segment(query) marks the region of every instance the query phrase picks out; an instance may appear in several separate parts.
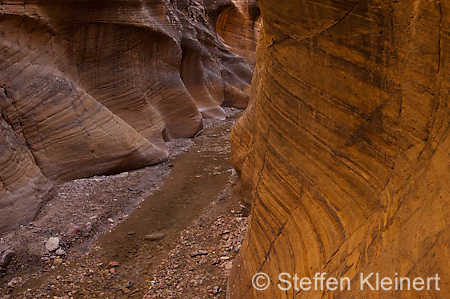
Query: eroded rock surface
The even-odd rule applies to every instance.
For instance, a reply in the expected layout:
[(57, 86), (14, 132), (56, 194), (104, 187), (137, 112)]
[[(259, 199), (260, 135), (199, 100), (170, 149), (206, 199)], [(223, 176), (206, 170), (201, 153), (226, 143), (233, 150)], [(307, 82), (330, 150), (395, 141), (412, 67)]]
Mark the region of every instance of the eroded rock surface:
[[(0, 138), (0, 217), (1, 221), (0, 230), (13, 228), (25, 223), (33, 219), (43, 202), (52, 192), (53, 186), (51, 182), (41, 173), (40, 169), (36, 166), (35, 161), (31, 153), (25, 145), (25, 140), (10, 127), (2, 117), (0, 119), (0, 127), (1, 131)], [(0, 97), (5, 94), (0, 89)]]
[[(449, 184), (450, 124), (449, 105), (449, 46), (450, 4), (446, 1), (386, 1), (378, 0), (356, 1), (284, 1), (260, 0), (262, 26), (250, 106), (232, 133), (233, 158), (253, 206), (249, 232), (242, 246), (228, 285), (230, 298), (271, 298), (336, 297), (351, 298), (423, 297), (446, 298), (450, 292), (450, 267)], [(428, 291), (372, 291), (367, 287), (361, 291), (359, 283), (360, 273), (370, 274), (375, 271), (386, 277), (440, 277), (439, 292), (434, 286)], [(349, 277), (353, 283), (350, 291), (282, 291), (275, 285), (280, 272), (312, 278), (316, 272), (325, 272), (327, 277)], [(265, 271), (273, 281), (267, 291), (258, 291), (251, 286), (252, 275)]]
[(169, 156), (165, 142), (174, 138), (194, 136), (202, 127), (202, 117), (224, 117), (222, 105), (246, 107), (252, 70), (243, 58), (231, 52), (219, 39), (205, 11), (220, 14), (222, 7), (206, 8), (202, 1), (166, 1), (162, 0), (96, 1), (72, 0), (62, 2), (53, 0), (33, 1), (12, 1), (0, 1), (0, 103), (2, 135), (0, 141), (2, 148), (0, 158), (6, 161), (0, 165), (0, 213), (9, 215), (0, 218), (0, 232), (10, 227), (33, 218), (41, 202), (49, 196), (52, 183), (99, 174), (111, 174), (160, 162)]
[(256, 2), (251, 0), (234, 0), (231, 5), (227, 6), (214, 20), (216, 25), (216, 30), (219, 36), (228, 48), (246, 59), (246, 60), (251, 66), (255, 66), (255, 55), (257, 39), (259, 35), (260, 23), (260, 11)]

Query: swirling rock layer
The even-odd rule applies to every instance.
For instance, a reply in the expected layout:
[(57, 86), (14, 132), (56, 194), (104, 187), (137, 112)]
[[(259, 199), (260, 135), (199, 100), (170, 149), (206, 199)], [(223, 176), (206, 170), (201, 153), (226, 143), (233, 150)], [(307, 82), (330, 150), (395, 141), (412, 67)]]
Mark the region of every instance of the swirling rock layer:
[[(356, 298), (421, 297), (446, 298), (450, 292), (450, 224), (449, 186), (450, 124), (449, 104), (450, 4), (445, 1), (384, 1), (380, 0), (344, 1), (284, 1), (261, 0), (262, 27), (249, 109), (232, 131), (233, 158), (249, 197), (253, 200), (252, 217), (248, 234), (233, 269), (229, 283), (229, 298), (307, 298), (329, 297)], [(360, 273), (370, 274), (377, 271), (381, 276), (414, 278), (440, 275), (439, 291), (433, 286), (430, 291), (372, 291), (367, 287), (361, 291), (359, 285)], [(282, 291), (275, 285), (280, 272), (312, 278), (316, 272), (325, 272), (327, 277), (349, 277), (352, 282), (352, 290)], [(265, 272), (272, 278), (272, 285), (265, 291), (255, 291), (250, 281), (256, 272)]]
[(255, 55), (257, 38), (259, 34), (260, 22), (260, 12), (256, 2), (249, 0), (234, 0), (231, 5), (226, 7), (217, 17), (216, 21), (216, 30), (219, 36), (230, 50), (245, 58), (248, 63), (253, 67), (255, 64)]
[[(151, 0), (103, 1), (70, 0), (62, 2), (53, 0), (31, 1), (0, 1), (0, 102), (2, 137), (0, 159), (5, 160), (0, 166), (0, 211), (11, 216), (0, 218), (0, 232), (32, 218), (42, 201), (48, 197), (52, 183), (99, 174), (115, 173), (156, 163), (169, 157), (165, 142), (174, 138), (194, 136), (202, 127), (202, 117), (224, 117), (221, 105), (246, 107), (252, 70), (242, 58), (233, 53), (219, 40), (214, 28), (208, 20), (204, 2)], [(220, 7), (208, 9), (210, 13), (220, 14)]]

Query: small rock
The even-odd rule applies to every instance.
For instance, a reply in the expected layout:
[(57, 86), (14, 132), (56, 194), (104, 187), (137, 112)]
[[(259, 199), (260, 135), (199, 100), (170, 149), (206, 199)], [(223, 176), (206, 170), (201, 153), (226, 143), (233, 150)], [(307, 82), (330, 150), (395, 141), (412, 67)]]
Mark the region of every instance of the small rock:
[(201, 250), (197, 250), (199, 251), (195, 251), (191, 252), (190, 256), (193, 257), (204, 255), (208, 255), (209, 252), (207, 251)]
[(125, 178), (130, 174), (128, 172), (124, 172), (119, 174), (115, 177), (120, 178)]
[(80, 227), (72, 223), (71, 223), (67, 226), (66, 230), (66, 234), (65, 232), (66, 237), (70, 238), (74, 237), (80, 233), (81, 231)]
[(127, 232), (127, 235), (135, 235), (135, 232), (134, 231), (131, 231)]
[(215, 265), (220, 264), (221, 260), (219, 259), (215, 259), (212, 264), (213, 265)]
[(0, 260), (0, 267), (7, 267), (10, 263), (11, 262), (13, 257), (14, 257), (15, 253), (13, 250), (9, 249), (3, 253), (3, 254)]
[(81, 231), (83, 236), (89, 236), (90, 232), (91, 234), (92, 228), (92, 224), (89, 222), (87, 222), (84, 226), (83, 224)]
[(60, 248), (61, 249), (56, 250), (55, 254), (58, 256), (62, 256), (66, 255), (66, 252), (64, 250)]
[(7, 287), (9, 288), (13, 288), (17, 287), (22, 283), (23, 279), (20, 277), (15, 277), (10, 281), (8, 282)]
[(164, 233), (160, 232), (156, 232), (156, 233), (149, 234), (144, 237), (145, 240), (154, 241), (164, 239), (166, 235)]
[(224, 268), (227, 270), (231, 270), (233, 264), (230, 260), (229, 262), (227, 262), (224, 264)]
[(222, 256), (221, 258), (220, 256), (220, 260), (224, 260), (222, 261), (226, 260), (230, 260), (230, 257), (226, 256)]
[(111, 261), (108, 265), (108, 267), (118, 267), (119, 266), (119, 262), (115, 261)]
[(214, 286), (212, 290), (212, 293), (216, 295), (217, 294), (223, 291), (222, 290), (219, 286)]
[(59, 238), (55, 237), (50, 237), (47, 241), (45, 245), (46, 249), (51, 252), (57, 250), (59, 247)]
[(107, 222), (114, 223), (114, 220), (111, 218), (106, 219), (109, 221)]
[(128, 288), (123, 288), (121, 289), (124, 294), (127, 294), (131, 292)]
[(55, 258), (53, 262), (55, 266), (56, 265), (61, 265), (63, 261), (61, 258)]
[(111, 274), (115, 274), (116, 272), (114, 268), (110, 268), (112, 269), (109, 269), (109, 271)]

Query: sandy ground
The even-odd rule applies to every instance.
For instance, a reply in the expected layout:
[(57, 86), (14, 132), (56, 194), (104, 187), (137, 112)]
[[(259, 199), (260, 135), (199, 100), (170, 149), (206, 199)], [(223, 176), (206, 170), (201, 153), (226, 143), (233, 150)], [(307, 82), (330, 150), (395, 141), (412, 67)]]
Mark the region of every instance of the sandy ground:
[[(229, 131), (240, 113), (237, 109), (226, 109), (229, 116), (226, 120), (213, 122), (208, 120), (201, 135), (193, 139), (178, 139), (169, 144), (172, 158), (161, 164), (112, 176), (98, 176), (91, 178), (75, 180), (58, 186), (55, 195), (42, 209), (34, 222), (0, 236), (0, 253), (8, 249), (15, 250), (14, 260), (5, 268), (0, 268), (0, 298), (143, 298), (204, 298), (224, 298), (229, 270), (246, 232), (248, 221), (248, 208), (242, 204), (236, 190), (239, 181), (231, 165), (229, 142)], [(58, 237), (60, 251), (49, 251), (45, 246), (49, 237)]]

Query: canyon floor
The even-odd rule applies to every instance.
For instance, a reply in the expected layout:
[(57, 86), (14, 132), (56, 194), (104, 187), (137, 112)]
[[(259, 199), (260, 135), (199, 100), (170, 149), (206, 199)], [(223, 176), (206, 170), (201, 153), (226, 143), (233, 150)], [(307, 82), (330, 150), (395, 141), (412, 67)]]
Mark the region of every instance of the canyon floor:
[[(206, 121), (204, 130), (196, 138), (176, 140), (169, 144), (172, 158), (161, 164), (112, 176), (100, 176), (72, 181), (58, 186), (54, 196), (42, 208), (35, 221), (0, 237), (0, 252), (10, 248), (16, 254), (7, 268), (0, 268), (0, 298), (143, 298), (224, 298), (228, 273), (247, 229), (249, 209), (242, 203), (237, 191), (239, 186), (236, 174), (231, 165), (229, 135), (232, 126), (241, 113), (238, 109), (227, 109), (228, 119), (220, 121)], [(48, 251), (45, 246), (50, 236), (59, 238), (60, 252)]]

